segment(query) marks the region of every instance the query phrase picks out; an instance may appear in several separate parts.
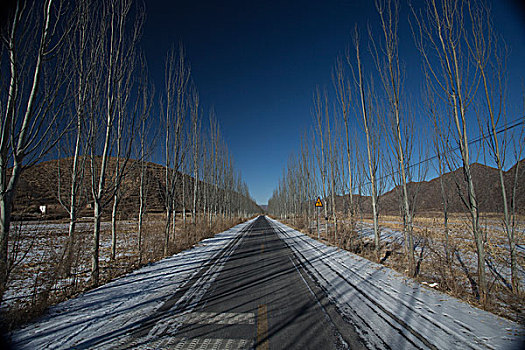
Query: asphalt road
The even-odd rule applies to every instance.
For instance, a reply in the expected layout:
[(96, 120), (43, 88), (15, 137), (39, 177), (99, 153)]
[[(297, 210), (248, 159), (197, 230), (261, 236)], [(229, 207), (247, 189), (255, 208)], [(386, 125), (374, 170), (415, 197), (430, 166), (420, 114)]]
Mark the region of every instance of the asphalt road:
[(175, 295), (167, 301), (154, 318), (143, 324), (131, 337), (136, 340), (121, 348), (143, 347), (147, 348), (192, 349), (356, 349), (364, 348), (352, 325), (346, 322), (327, 299), (325, 294), (302, 267), (292, 252), (262, 215), (234, 242), (224, 249), (222, 253), (206, 266)]

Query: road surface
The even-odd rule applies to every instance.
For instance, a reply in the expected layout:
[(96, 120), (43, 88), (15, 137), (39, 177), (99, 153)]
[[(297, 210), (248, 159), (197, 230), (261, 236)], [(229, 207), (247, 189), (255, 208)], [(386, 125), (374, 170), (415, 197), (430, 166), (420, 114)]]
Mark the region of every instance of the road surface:
[(522, 326), (477, 308), (440, 292), (427, 288), (385, 267), (345, 251), (325, 245), (277, 221), (264, 217), (258, 217), (201, 242), (195, 247), (142, 268), (96, 289), (52, 307), (44, 317), (10, 334), (16, 349), (320, 349), (522, 349), (524, 330)]
[[(224, 262), (219, 256), (192, 279), (161, 307), (155, 317), (145, 322), (132, 333), (130, 343), (122, 344), (122, 348), (148, 347), (178, 349), (192, 348), (199, 349), (251, 349), (330, 349), (363, 348), (353, 327), (344, 321), (305, 271), (293, 253), (278, 236), (265, 217), (261, 216), (240, 235), (238, 239), (224, 249)], [(202, 285), (207, 291), (197, 300), (188, 299), (181, 303), (182, 296), (195, 287), (199, 280), (218, 263), (224, 264), (219, 273), (212, 277), (214, 283)]]

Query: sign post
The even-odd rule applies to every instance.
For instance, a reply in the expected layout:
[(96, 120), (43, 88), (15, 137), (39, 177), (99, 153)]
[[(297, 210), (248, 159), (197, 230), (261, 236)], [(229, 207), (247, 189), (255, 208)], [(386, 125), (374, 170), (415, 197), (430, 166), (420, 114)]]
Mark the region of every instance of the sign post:
[(320, 240), (320, 236), (319, 221), (319, 216), (320, 208), (323, 207), (323, 204), (320, 198), (321, 197), (317, 197), (316, 203), (315, 204), (317, 215), (317, 226), (318, 240)]

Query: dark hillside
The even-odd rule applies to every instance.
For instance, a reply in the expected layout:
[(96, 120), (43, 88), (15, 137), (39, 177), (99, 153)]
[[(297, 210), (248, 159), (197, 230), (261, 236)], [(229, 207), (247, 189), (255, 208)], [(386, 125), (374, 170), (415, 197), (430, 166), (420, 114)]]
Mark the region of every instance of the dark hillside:
[[(471, 165), (475, 188), (479, 206), (481, 212), (503, 212), (503, 203), (500, 180), (497, 169), (477, 163)], [(427, 181), (409, 183), (409, 191), (412, 196), (416, 193), (416, 207), (418, 212), (430, 212), (441, 211), (443, 204), (441, 190), (440, 177)], [(459, 193), (463, 195), (466, 201), (466, 187), (463, 180), (463, 169), (461, 168), (443, 175), (444, 185), (448, 198), (450, 212), (464, 212), (466, 208)], [(381, 213), (390, 214), (398, 214), (400, 210), (399, 202), (400, 188), (397, 187), (381, 196), (379, 204)], [(525, 159), (519, 162), (518, 184), (516, 194), (516, 205), (520, 214), (525, 214)], [(518, 162), (506, 172), (504, 176), (508, 202), (510, 202), (512, 187), (514, 183), (516, 170)], [(371, 211), (370, 199), (366, 197), (358, 198), (363, 212), (367, 213)], [(343, 211), (343, 200), (339, 197), (338, 209)]]
[[(54, 160), (42, 162), (24, 171), (20, 180), (16, 195), (13, 214), (15, 219), (23, 217), (27, 219), (40, 217), (39, 205), (47, 205), (47, 218), (60, 218), (67, 217), (67, 213), (61, 206), (58, 200), (59, 176), (59, 168), (61, 173), (60, 180), (60, 187), (62, 191), (62, 198), (67, 198), (71, 181), (71, 167), (72, 157), (59, 160)], [(134, 217), (138, 211), (139, 200), (140, 172), (139, 162), (135, 160), (129, 160), (126, 170), (126, 175), (122, 187), (122, 198), (120, 206), (121, 218)], [(152, 212), (160, 212), (164, 210), (165, 186), (165, 167), (154, 163), (147, 163), (146, 175), (147, 183), (147, 211)], [(81, 216), (88, 216), (92, 214), (90, 205), (91, 201), (91, 176), (89, 164), (87, 160), (84, 167), (85, 174), (83, 183)], [(108, 204), (105, 208), (104, 215), (109, 215), (111, 210), (111, 195), (104, 199)], [(117, 159), (112, 157), (109, 162), (110, 174), (115, 167)], [(109, 192), (114, 180), (110, 176), (106, 182), (106, 187)], [(185, 174), (188, 188), (192, 188), (193, 178)], [(177, 210), (182, 210), (182, 199), (179, 198)], [(180, 190), (182, 182), (180, 176), (178, 186)], [(198, 186), (203, 186), (202, 181)], [(190, 203), (188, 198), (186, 203)]]

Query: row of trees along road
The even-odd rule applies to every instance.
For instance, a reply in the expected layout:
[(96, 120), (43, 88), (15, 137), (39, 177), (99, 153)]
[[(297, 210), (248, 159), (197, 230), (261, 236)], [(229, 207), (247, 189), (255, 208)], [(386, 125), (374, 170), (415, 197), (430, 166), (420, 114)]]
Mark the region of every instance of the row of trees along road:
[[(379, 199), (387, 188), (396, 188), (404, 235), (404, 252), (408, 274), (414, 278), (418, 273), (414, 242), (414, 218), (417, 208), (418, 188), (417, 182), (424, 181), (431, 163), (439, 177), (446, 172), (461, 169), (461, 176), (455, 176), (455, 190), (462, 200), (469, 217), (471, 236), (474, 242), (477, 259), (477, 279), (471, 279), (472, 292), (484, 306), (487, 302), (488, 294), (486, 263), (490, 258), (486, 253), (487, 238), (481, 226), (478, 198), (471, 167), (476, 154), (488, 158), (497, 167), (502, 198), (502, 227), (507, 238), (508, 266), (511, 272), (510, 283), (500, 274), (496, 274), (515, 295), (520, 295), (516, 243), (517, 208), (516, 198), (519, 182), (519, 161), (516, 166), (514, 179), (510, 185), (504, 181), (504, 171), (521, 159), (524, 143), (524, 127), (523, 118), (516, 124), (509, 123), (506, 113), (506, 61), (509, 51), (502, 38), (495, 32), (489, 9), (480, 1), (428, 0), (421, 10), (411, 7), (408, 16), (415, 45), (421, 57), (423, 91), (420, 104), (410, 99), (404, 87), (405, 74), (399, 51), (399, 2), (394, 0), (376, 0), (375, 5), (379, 21), (377, 28), (369, 28), (367, 40), (361, 37), (359, 27), (355, 27), (352, 44), (344, 57), (338, 58), (332, 71), (332, 90), (318, 89), (314, 92), (312, 113), (313, 119), (311, 131), (303, 134), (300, 152), (291, 156), (267, 209), (274, 215), (291, 219), (294, 225), (301, 220), (309, 229), (316, 218), (314, 205), (317, 195), (324, 199), (323, 212), (331, 238), (338, 245), (351, 245), (358, 217), (362, 217), (364, 211), (371, 213), (376, 257), (380, 259)], [(444, 247), (447, 264), (451, 264), (456, 248), (449, 243), (449, 221), (448, 204), (453, 188), (447, 188), (441, 177)], [(416, 121), (415, 109), (434, 127), (430, 135), (425, 135), (424, 122)], [(473, 156), (469, 134), (482, 134)], [(344, 206), (336, 209), (337, 196), (344, 198)]]
[[(117, 224), (122, 197), (122, 185), (138, 166), (138, 240), (139, 264), (143, 253), (143, 221), (148, 205), (148, 197), (157, 194), (148, 192), (148, 160), (154, 155), (163, 155), (165, 164), (163, 201), (165, 208), (164, 255), (169, 255), (175, 236), (176, 208), (189, 208), (194, 226), (198, 220), (210, 226), (219, 218), (245, 217), (259, 211), (239, 173), (234, 169), (233, 160), (221, 135), (219, 124), (213, 112), (205, 117), (182, 45), (177, 49), (171, 48), (166, 55), (164, 87), (155, 89), (151, 82), (144, 53), (140, 49), (141, 32), (145, 17), (145, 8), (131, 0), (82, 1), (43, 0), (16, 2), (1, 29), (2, 40), (1, 52), (0, 133), (0, 301), (4, 293), (15, 261), (10, 242), (11, 215), (16, 191), (22, 172), (45, 158), (57, 153), (59, 160), (57, 198), (69, 215), (69, 233), (65, 256), (70, 256), (76, 239), (75, 232), (80, 210), (90, 203), (93, 211), (93, 231), (91, 253), (91, 283), (97, 286), (100, 276), (99, 253), (102, 213), (111, 209), (112, 250), (111, 259), (116, 259), (119, 238)], [(61, 273), (68, 275), (70, 266), (66, 263), (60, 266)], [(191, 201), (186, 202), (187, 195), (181, 191), (192, 192)]]

